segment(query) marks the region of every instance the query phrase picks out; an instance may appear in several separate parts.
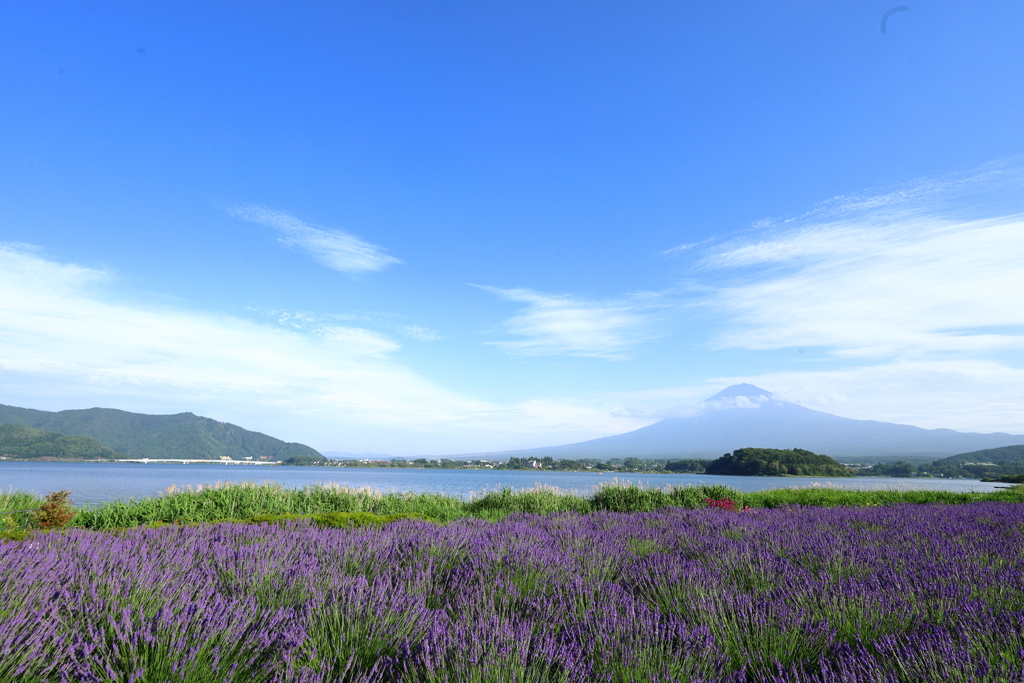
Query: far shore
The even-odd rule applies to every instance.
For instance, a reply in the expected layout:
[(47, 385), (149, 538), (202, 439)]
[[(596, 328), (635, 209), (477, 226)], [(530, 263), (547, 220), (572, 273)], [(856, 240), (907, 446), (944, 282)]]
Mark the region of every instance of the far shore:
[[(458, 466), (427, 466), (410, 462), (399, 467), (389, 464), (362, 463), (355, 465), (342, 461), (302, 465), (273, 462), (241, 460), (179, 459), (65, 459), (45, 457), (41, 458), (12, 458), (0, 456), (0, 462), (21, 463), (39, 462), (58, 463), (127, 464), (141, 465), (152, 464), (244, 465), (257, 465), (263, 467), (300, 467), (305, 468), (318, 467), (326, 469), (390, 469), (413, 470), (469, 470), (555, 472), (590, 473), (601, 475), (612, 474), (636, 475), (640, 474), (705, 475), (703, 471), (679, 472), (662, 469), (576, 468), (515, 468), (501, 467), (503, 463), (492, 461), (490, 465), (468, 464), (464, 461), (447, 461)], [(913, 476), (905, 477), (880, 474), (874, 475), (863, 472), (857, 472), (850, 476), (880, 479), (923, 479), (974, 480), (978, 477)], [(802, 479), (822, 479), (820, 475), (775, 474), (771, 475), (729, 475), (756, 478), (762, 477)]]

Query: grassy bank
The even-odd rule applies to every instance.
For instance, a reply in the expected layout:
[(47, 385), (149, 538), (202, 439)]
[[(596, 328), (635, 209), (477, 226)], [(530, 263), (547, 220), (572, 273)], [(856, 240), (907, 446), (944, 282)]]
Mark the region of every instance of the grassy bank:
[[(938, 503), (955, 504), (985, 501), (998, 502), (1024, 502), (1024, 487), (984, 494), (886, 489), (864, 491), (818, 486), (743, 492), (723, 486), (684, 486), (661, 488), (642, 487), (628, 483), (607, 484), (589, 493), (569, 492), (547, 487), (516, 491), (505, 489), (481, 493), (466, 500), (457, 497), (433, 493), (397, 493), (324, 485), (292, 489), (273, 484), (218, 485), (191, 490), (170, 490), (156, 497), (110, 503), (77, 509), (71, 527), (102, 529), (132, 527), (156, 522), (187, 523), (246, 518), (262, 515), (310, 515), (337, 512), (365, 512), (381, 515), (417, 514), (443, 523), (470, 516), (497, 522), (512, 513), (605, 512), (646, 512), (669, 507), (704, 508), (708, 499), (733, 501), (737, 507), (772, 508), (795, 505), (824, 507)], [(42, 500), (23, 494), (0, 494), (0, 510), (38, 507)], [(18, 521), (28, 519), (23, 512)]]

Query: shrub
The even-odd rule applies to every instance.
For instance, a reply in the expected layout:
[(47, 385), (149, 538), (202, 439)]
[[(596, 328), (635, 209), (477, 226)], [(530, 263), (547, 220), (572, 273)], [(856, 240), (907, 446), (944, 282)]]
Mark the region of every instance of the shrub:
[(0, 541), (23, 541), (30, 537), (32, 533), (30, 530), (9, 529), (9, 530), (0, 531)]
[(366, 512), (331, 512), (322, 514), (315, 514), (311, 517), (314, 523), (319, 526), (335, 528), (356, 528), (366, 526), (380, 526), (404, 519), (408, 519), (431, 522), (432, 520), (419, 513), (407, 513), (378, 515)]
[(70, 506), (69, 497), (71, 492), (66, 491), (51, 492), (46, 496), (45, 501), (35, 513), (35, 523), (39, 528), (46, 529), (61, 528), (68, 524), (75, 515), (74, 511)]

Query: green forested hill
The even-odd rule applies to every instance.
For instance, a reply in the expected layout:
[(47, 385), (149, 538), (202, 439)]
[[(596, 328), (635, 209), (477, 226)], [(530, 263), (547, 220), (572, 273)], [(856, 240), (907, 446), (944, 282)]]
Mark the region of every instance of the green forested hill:
[(104, 446), (93, 438), (78, 436), (71, 436), (24, 426), (6, 424), (0, 426), (0, 456), (11, 458), (53, 458), (94, 460), (120, 457), (115, 451)]
[(709, 463), (706, 468), (707, 474), (759, 476), (778, 476), (782, 475), (839, 477), (854, 476), (850, 470), (830, 457), (801, 449), (742, 448)]
[(137, 458), (218, 459), (222, 457), (263, 459), (272, 461), (319, 462), (327, 460), (315, 450), (302, 444), (285, 442), (263, 434), (189, 413), (170, 415), (147, 415), (112, 409), (99, 408), (51, 412), (0, 405), (0, 424), (20, 425), (67, 435), (90, 437), (124, 457)]
[(1024, 445), (1016, 445), (963, 453), (935, 461), (929, 469), (934, 473), (940, 473), (946, 476), (972, 476), (985, 477), (1008, 476), (1024, 474)]

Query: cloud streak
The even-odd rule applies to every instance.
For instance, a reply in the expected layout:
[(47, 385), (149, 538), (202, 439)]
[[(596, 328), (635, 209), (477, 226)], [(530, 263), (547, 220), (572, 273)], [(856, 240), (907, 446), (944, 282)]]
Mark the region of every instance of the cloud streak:
[(443, 338), (437, 332), (421, 325), (401, 325), (397, 327), (399, 334), (421, 341), (437, 341)]
[(257, 314), (276, 320), (278, 324), (288, 328), (314, 334), (320, 334), (337, 326), (338, 321), (354, 322), (359, 321), (390, 329), (396, 334), (421, 341), (436, 341), (444, 338), (438, 332), (422, 325), (402, 322), (406, 317), (401, 315), (376, 311), (368, 311), (339, 314), (320, 314), (303, 311), (294, 311), (275, 309), (263, 309), (256, 307), (247, 307), (247, 309)]
[(305, 253), (324, 266), (344, 273), (374, 272), (403, 262), (385, 253), (385, 249), (361, 240), (346, 232), (318, 227), (304, 222), (288, 213), (257, 205), (246, 205), (226, 209), (231, 216), (270, 227), (278, 231), (280, 243)]
[(510, 333), (525, 338), (521, 340), (486, 342), (510, 354), (528, 356), (563, 355), (621, 360), (627, 359), (632, 348), (653, 336), (650, 332), (651, 311), (656, 305), (656, 295), (637, 295), (629, 299), (597, 301), (583, 299), (566, 295), (551, 295), (527, 289), (504, 289), (478, 286), (507, 300), (527, 304), (515, 315), (502, 323)]
[(823, 346), (839, 356), (871, 357), (944, 352), (977, 352), (1024, 348), (1024, 284), (1020, 264), (1024, 262), (1024, 215), (1015, 215), (961, 223), (917, 217), (880, 224), (860, 222), (814, 226), (719, 252), (708, 261), (719, 268), (763, 266), (769, 270), (747, 277), (745, 282), (720, 289), (707, 304), (732, 314), (735, 329), (718, 339), (721, 346), (759, 350), (801, 346)]

